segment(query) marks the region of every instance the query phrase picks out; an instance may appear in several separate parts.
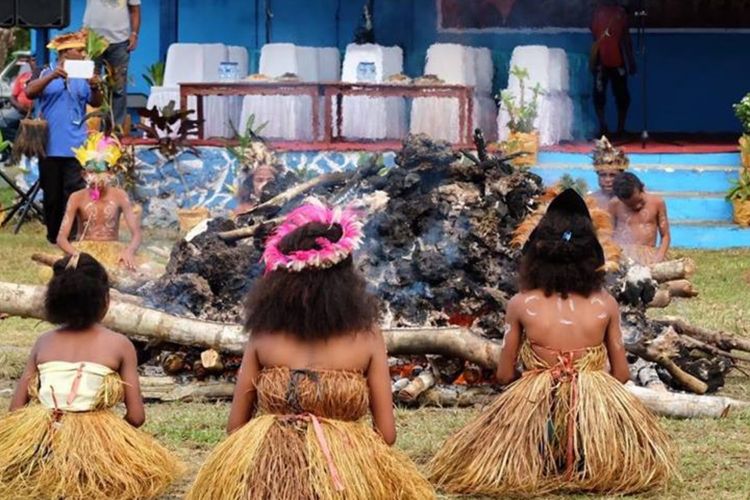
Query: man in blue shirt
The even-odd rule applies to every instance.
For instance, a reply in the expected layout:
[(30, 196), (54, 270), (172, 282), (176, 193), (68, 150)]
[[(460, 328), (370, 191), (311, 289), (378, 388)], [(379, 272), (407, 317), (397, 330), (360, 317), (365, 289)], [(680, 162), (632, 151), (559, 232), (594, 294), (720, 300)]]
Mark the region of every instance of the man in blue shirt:
[(40, 182), (43, 193), (43, 204), (48, 241), (55, 244), (69, 195), (85, 186), (80, 165), (74, 156), (73, 149), (82, 145), (87, 138), (87, 127), (84, 119), (87, 103), (95, 107), (101, 105), (103, 97), (99, 85), (100, 80), (96, 75), (89, 81), (81, 79), (69, 79), (64, 68), (65, 60), (79, 60), (85, 57), (85, 35), (81, 33), (72, 33), (55, 38), (48, 47), (58, 51), (57, 62), (42, 71), (39, 77), (26, 85), (26, 93), (29, 98), (36, 100), (42, 118), (47, 121), (49, 133), (45, 158), (39, 160)]

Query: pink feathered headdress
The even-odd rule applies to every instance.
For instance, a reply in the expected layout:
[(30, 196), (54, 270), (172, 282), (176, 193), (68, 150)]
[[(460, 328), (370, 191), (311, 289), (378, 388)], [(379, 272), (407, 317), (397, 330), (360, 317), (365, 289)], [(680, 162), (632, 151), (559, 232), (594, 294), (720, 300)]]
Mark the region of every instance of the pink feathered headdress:
[[(293, 272), (297, 272), (312, 267), (324, 269), (331, 267), (347, 258), (360, 245), (363, 235), (362, 229), (363, 225), (357, 216), (356, 212), (350, 209), (330, 208), (317, 199), (311, 198), (287, 215), (284, 221), (267, 241), (266, 246), (262, 259), (265, 264), (267, 273), (283, 268)], [(342, 236), (336, 243), (320, 236), (316, 241), (320, 248), (296, 251), (285, 255), (279, 248), (280, 243), (284, 237), (301, 227), (312, 222), (316, 222), (328, 225), (339, 224), (342, 229)]]

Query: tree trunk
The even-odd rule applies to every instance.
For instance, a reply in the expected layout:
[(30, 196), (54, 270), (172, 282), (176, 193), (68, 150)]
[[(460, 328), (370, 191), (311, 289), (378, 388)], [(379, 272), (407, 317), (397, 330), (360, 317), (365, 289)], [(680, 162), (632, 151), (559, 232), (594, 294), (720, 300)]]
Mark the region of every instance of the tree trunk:
[(695, 262), (690, 258), (682, 258), (682, 259), (667, 261), (650, 265), (650, 268), (653, 279), (660, 283), (675, 280), (686, 279), (693, 275), (696, 269)]
[(671, 297), (675, 297), (690, 298), (698, 296), (699, 294), (690, 281), (686, 279), (681, 279), (664, 282), (664, 284), (669, 291)]
[[(156, 310), (120, 302), (113, 298), (110, 303), (110, 308), (102, 323), (109, 328), (140, 340), (169, 342), (184, 345), (211, 348), (221, 352), (241, 354), (248, 337), (240, 325), (216, 323), (178, 317)], [(499, 344), (481, 337), (461, 328), (411, 328), (407, 329), (383, 329), (387, 349), (391, 355), (434, 354), (460, 358), (474, 363), (484, 368), (495, 369), (501, 348)], [(0, 282), (0, 311), (16, 316), (44, 319), (43, 314), (44, 287), (4, 283)], [(661, 345), (639, 343), (625, 346), (629, 351), (645, 359), (659, 364), (684, 386), (697, 393), (706, 393), (707, 384), (681, 370), (669, 357), (669, 350), (663, 339)]]
[(677, 418), (718, 418), (726, 416), (730, 410), (750, 408), (750, 402), (740, 401), (725, 397), (695, 395), (669, 392), (655, 391), (628, 383), (625, 387), (653, 412), (659, 415)]

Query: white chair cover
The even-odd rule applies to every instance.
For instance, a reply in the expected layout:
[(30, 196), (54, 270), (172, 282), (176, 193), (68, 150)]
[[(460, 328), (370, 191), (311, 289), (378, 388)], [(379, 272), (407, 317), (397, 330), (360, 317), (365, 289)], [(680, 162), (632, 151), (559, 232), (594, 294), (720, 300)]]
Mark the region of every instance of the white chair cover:
[[(355, 138), (368, 140), (401, 139), (406, 135), (407, 131), (405, 99), (396, 97), (382, 98), (375, 98), (360, 96), (343, 98), (343, 136), (347, 138)], [(348, 44), (342, 70), (342, 82), (358, 82), (357, 71), (360, 63), (372, 63), (375, 67), (374, 83), (382, 83), (390, 76), (403, 72), (403, 50), (399, 47), (388, 47), (372, 44)]]
[[(495, 140), (497, 132), (496, 120), (497, 116), (496, 106), (490, 94), (494, 69), (491, 54), (488, 48), (477, 48), (454, 44), (433, 44), (427, 52), (424, 74), (433, 74), (448, 84), (473, 86), (475, 91), (472, 119), (474, 128), (478, 127), (482, 129), (487, 140)], [(412, 104), (410, 129), (412, 133), (425, 133), (434, 138), (448, 141), (454, 143), (463, 142), (464, 137), (459, 137), (459, 108), (457, 99), (437, 98), (417, 98)]]

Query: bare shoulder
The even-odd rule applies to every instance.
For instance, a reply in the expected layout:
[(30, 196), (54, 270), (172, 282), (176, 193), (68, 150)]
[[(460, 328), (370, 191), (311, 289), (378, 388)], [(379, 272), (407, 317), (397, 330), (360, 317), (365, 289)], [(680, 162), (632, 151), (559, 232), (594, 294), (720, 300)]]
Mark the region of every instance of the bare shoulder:
[(68, 204), (71, 206), (80, 206), (81, 200), (85, 199), (87, 188), (82, 189), (78, 190), (71, 194), (69, 198)]
[(107, 342), (121, 350), (134, 350), (135, 348), (131, 340), (126, 336), (122, 334), (100, 326), (99, 329), (100, 334)]
[(659, 208), (666, 207), (665, 200), (661, 196), (652, 194), (648, 194), (648, 202), (653, 206)]
[(116, 201), (121, 204), (126, 204), (130, 202), (130, 199), (126, 191), (120, 188), (116, 187), (111, 187), (111, 192)]

